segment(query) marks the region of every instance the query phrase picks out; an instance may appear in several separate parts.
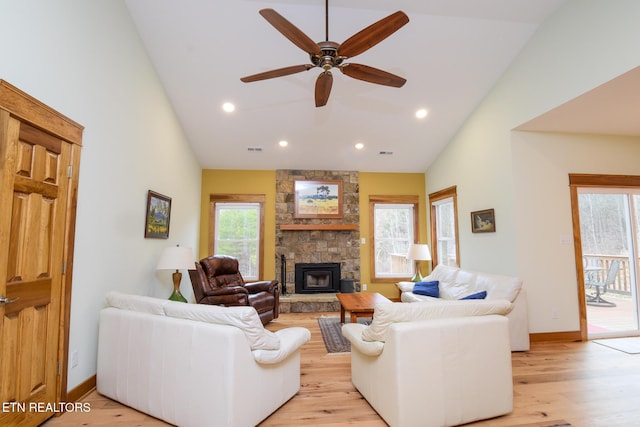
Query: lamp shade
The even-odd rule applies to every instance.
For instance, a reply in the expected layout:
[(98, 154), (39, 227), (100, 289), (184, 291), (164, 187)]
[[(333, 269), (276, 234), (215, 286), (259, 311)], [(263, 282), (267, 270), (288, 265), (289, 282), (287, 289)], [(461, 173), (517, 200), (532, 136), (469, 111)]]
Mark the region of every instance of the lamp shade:
[(432, 259), (429, 248), (427, 244), (412, 244), (409, 249), (407, 256), (407, 259), (417, 261), (427, 261)]
[(194, 269), (194, 258), (192, 249), (188, 247), (172, 246), (164, 249), (157, 264), (157, 270), (183, 270)]

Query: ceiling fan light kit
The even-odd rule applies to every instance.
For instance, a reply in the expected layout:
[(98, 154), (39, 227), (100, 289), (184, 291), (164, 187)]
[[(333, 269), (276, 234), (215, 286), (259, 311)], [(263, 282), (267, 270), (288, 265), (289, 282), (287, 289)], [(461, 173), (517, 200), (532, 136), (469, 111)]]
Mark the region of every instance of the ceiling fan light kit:
[(277, 30), (299, 48), (308, 53), (311, 63), (286, 67), (242, 77), (240, 80), (247, 83), (295, 74), (315, 68), (319, 68), (323, 70), (316, 80), (315, 89), (315, 107), (321, 107), (327, 104), (331, 90), (333, 81), (332, 68), (336, 68), (349, 77), (371, 83), (399, 88), (406, 84), (406, 79), (382, 70), (366, 65), (344, 62), (348, 59), (364, 52), (387, 38), (410, 21), (408, 17), (403, 11), (398, 11), (378, 21), (355, 34), (341, 44), (329, 40), (328, 33), (328, 0), (325, 0), (326, 41), (316, 43), (298, 28), (273, 9), (263, 9), (258, 12)]

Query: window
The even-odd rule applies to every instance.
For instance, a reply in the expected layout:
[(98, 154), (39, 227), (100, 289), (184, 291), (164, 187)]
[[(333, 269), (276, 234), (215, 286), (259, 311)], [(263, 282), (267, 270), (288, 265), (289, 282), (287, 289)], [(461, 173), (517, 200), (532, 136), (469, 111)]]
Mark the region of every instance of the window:
[(263, 232), (264, 224), (263, 213), (264, 195), (210, 195), (211, 209), (210, 232), (209, 245), (212, 254), (220, 254), (234, 256), (239, 260), (239, 265), (242, 276), (246, 281), (259, 280), (262, 276), (263, 262)]
[(431, 246), (433, 267), (439, 264), (450, 266), (458, 267), (459, 263), (457, 210), (456, 186), (429, 195), (429, 199), (431, 216)]
[(406, 257), (410, 245), (417, 242), (418, 234), (418, 196), (370, 196), (371, 252), (372, 279), (379, 281), (395, 281), (410, 278), (414, 273), (414, 263), (410, 262)]

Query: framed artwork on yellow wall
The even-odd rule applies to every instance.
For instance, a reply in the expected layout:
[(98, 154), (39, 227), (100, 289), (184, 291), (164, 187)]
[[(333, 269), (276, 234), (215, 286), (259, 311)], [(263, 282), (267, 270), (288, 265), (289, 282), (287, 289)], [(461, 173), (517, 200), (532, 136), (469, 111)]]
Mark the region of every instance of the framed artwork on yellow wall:
[(325, 181), (295, 181), (294, 186), (294, 218), (343, 218), (343, 200), (342, 181), (338, 180), (327, 180)]

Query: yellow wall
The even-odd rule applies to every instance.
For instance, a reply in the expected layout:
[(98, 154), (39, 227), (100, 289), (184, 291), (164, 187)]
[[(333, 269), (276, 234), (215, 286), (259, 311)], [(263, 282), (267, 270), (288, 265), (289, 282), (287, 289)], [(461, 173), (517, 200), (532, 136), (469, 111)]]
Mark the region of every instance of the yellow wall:
[[(419, 228), (418, 232), (419, 238), (419, 243), (427, 243), (426, 209), (425, 198), (425, 175), (421, 173), (373, 173), (359, 172), (359, 181), (360, 198), (359, 202), (360, 216), (360, 237), (366, 239), (366, 243), (361, 245), (360, 252), (361, 266), (361, 284), (367, 284), (367, 292), (378, 292), (389, 298), (399, 298), (399, 291), (394, 283), (375, 283), (370, 282), (371, 274), (370, 251), (369, 197), (371, 195), (417, 195), (419, 199)], [(423, 266), (423, 273), (427, 267)]]
[[(275, 175), (275, 171), (225, 170), (203, 170), (202, 177), (201, 213), (199, 259), (210, 255), (208, 248), (209, 218), (209, 194), (263, 194), (267, 197), (265, 201), (264, 260), (264, 279), (275, 279)], [(359, 172), (359, 186), (360, 238), (366, 238), (366, 243), (360, 246), (360, 256), (361, 284), (367, 284), (367, 291), (380, 293), (390, 298), (398, 298), (399, 294), (394, 283), (370, 283), (369, 206), (368, 200), (370, 195), (417, 195), (419, 199), (419, 243), (427, 243), (426, 209), (425, 200), (425, 176), (421, 173), (373, 173)]]
[(264, 275), (263, 280), (275, 280), (275, 196), (276, 192), (275, 183), (275, 171), (249, 170), (203, 170), (202, 175), (201, 213), (199, 248), (199, 259), (211, 255), (208, 245), (209, 221), (209, 200), (210, 194), (265, 194), (264, 219), (265, 223), (264, 236)]

